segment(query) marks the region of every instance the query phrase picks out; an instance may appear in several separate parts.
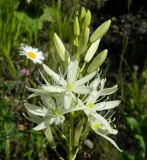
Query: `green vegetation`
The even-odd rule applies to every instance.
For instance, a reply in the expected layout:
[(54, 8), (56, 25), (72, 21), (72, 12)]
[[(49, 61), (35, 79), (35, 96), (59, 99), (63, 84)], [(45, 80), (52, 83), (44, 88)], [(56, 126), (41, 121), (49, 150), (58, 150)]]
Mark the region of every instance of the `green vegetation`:
[[(25, 87), (30, 84), (34, 89), (37, 85), (36, 81), (39, 77), (38, 66), (33, 64), (20, 55), (19, 50), (21, 42), (38, 48), (44, 52), (45, 62), (54, 70), (58, 70), (57, 66), (61, 64), (61, 58), (56, 54), (57, 48), (53, 43), (54, 36), (55, 31), (63, 41), (65, 46), (69, 49), (69, 41), (74, 45), (74, 49), (77, 54), (77, 58), (84, 57), (84, 52), (87, 48), (87, 44), (89, 36), (94, 30), (96, 25), (112, 17), (112, 26), (105, 37), (100, 48), (103, 58), (96, 54), (92, 64), (87, 70), (88, 72), (92, 72), (96, 65), (101, 65), (104, 61), (99, 61), (100, 64), (96, 64), (97, 59), (105, 59), (107, 52), (103, 46), (103, 43), (107, 45), (109, 51), (109, 42), (113, 46), (115, 42), (122, 42), (117, 49), (117, 56), (111, 50), (108, 54), (108, 58), (103, 67), (102, 76), (111, 76), (110, 85), (114, 82), (118, 82), (119, 90), (113, 97), (121, 100), (121, 105), (116, 111), (115, 116), (118, 120), (115, 122), (118, 127), (119, 132), (117, 136), (113, 137), (124, 153), (118, 152), (106, 141), (100, 137), (95, 136), (91, 131), (87, 138), (94, 144), (94, 148), (90, 149), (85, 145), (81, 146), (77, 159), (109, 160), (145, 160), (147, 157), (147, 134), (147, 77), (146, 60), (140, 56), (142, 51), (141, 48), (138, 49), (134, 41), (129, 42), (129, 38), (136, 33), (132, 34), (131, 29), (126, 25), (133, 21), (138, 28), (138, 32), (143, 36), (144, 31), (147, 27), (146, 23), (144, 22), (141, 29), (135, 20), (135, 16), (131, 14), (131, 8), (133, 1), (129, 0), (125, 7), (130, 11), (124, 17), (115, 18), (115, 15), (106, 15), (103, 21), (98, 17), (101, 13), (96, 13), (96, 9), (104, 7), (106, 2), (102, 0), (96, 1), (82, 1), (52, 0), (48, 2), (44, 0), (39, 1), (35, 0), (30, 1), (8, 0), (0, 0), (0, 86), (0, 159), (5, 160), (17, 159), (32, 160), (43, 160), (47, 159), (54, 160), (58, 159), (55, 152), (49, 147), (51, 146), (46, 140), (45, 136), (42, 132), (36, 132), (31, 129), (35, 126), (22, 116), (26, 111), (24, 106), (24, 102), (28, 96), (28, 92)], [(79, 30), (79, 26), (77, 18), (80, 14), (74, 12), (83, 5), (91, 11), (93, 19), (91, 18), (90, 11), (86, 13), (89, 20), (84, 20), (81, 13), (81, 17), (83, 25)], [(59, 144), (57, 147), (58, 152), (64, 153), (63, 144)], [(137, 69), (135, 60), (139, 57), (142, 64)], [(103, 36), (104, 32), (99, 37), (91, 36), (90, 42), (92, 42)], [(85, 27), (89, 25), (91, 19), (93, 26), (91, 28)], [(64, 135), (58, 130), (60, 137), (64, 138)], [(77, 128), (83, 125), (78, 123)], [(138, 47), (142, 46), (138, 41)], [(33, 101), (35, 104), (36, 100), (34, 97)], [(82, 73), (87, 72), (84, 69)], [(120, 21), (121, 25), (117, 25)], [(103, 26), (98, 30), (102, 30)], [(82, 119), (80, 123), (84, 123)], [(74, 143), (79, 143), (78, 140)], [(138, 15), (137, 20), (140, 19)], [(110, 21), (105, 22), (109, 24)], [(72, 28), (74, 25), (76, 29)], [(54, 138), (58, 139), (58, 136)]]

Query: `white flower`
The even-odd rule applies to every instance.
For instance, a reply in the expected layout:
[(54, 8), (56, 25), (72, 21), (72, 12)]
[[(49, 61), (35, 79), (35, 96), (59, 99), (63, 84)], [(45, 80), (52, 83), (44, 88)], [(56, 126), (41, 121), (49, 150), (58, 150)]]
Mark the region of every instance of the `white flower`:
[(104, 88), (104, 85), (106, 81), (106, 79), (102, 79), (101, 81), (99, 74), (98, 76), (99, 77), (92, 81), (90, 85), (91, 85), (93, 89), (92, 91), (83, 102), (78, 98), (78, 106), (80, 106), (83, 108), (85, 107), (84, 111), (85, 113), (88, 117), (91, 127), (96, 133), (105, 138), (113, 144), (117, 149), (121, 151), (117, 145), (112, 139), (105, 135), (110, 134), (117, 134), (118, 131), (117, 130), (112, 128), (110, 124), (110, 117), (108, 120), (105, 118), (107, 114), (109, 111), (103, 116), (101, 115), (101, 111), (104, 111), (112, 109), (116, 107), (120, 104), (120, 100), (108, 101), (107, 102), (108, 98), (104, 101), (101, 102), (102, 99), (107, 95), (109, 95), (113, 93), (117, 90), (117, 85), (114, 86), (110, 88)]
[(56, 73), (47, 66), (44, 63), (43, 66), (44, 69), (50, 77), (55, 81), (55, 83), (54, 85), (50, 85), (46, 83), (46, 85), (41, 85), (41, 88), (43, 89), (37, 89), (27, 88), (31, 91), (37, 93), (57, 93), (64, 93), (64, 105), (66, 109), (69, 109), (71, 107), (71, 103), (74, 96), (74, 94), (72, 93), (79, 94), (87, 94), (91, 92), (92, 91), (92, 87), (90, 86), (86, 86), (84, 85), (88, 82), (96, 75), (97, 71), (95, 71), (90, 74), (85, 76), (80, 79), (78, 79), (79, 75), (78, 62), (77, 60), (73, 61), (69, 61), (67, 69), (66, 80), (65, 79), (63, 76)]
[(25, 107), (28, 111), (28, 117), (26, 116), (27, 119), (33, 122), (38, 124), (37, 126), (32, 129), (36, 130), (40, 130), (44, 129), (53, 124), (57, 125), (61, 123), (65, 120), (65, 116), (64, 115), (71, 112), (78, 111), (83, 109), (82, 107), (78, 107), (67, 110), (65, 110), (63, 100), (63, 94), (61, 94), (55, 97), (45, 96), (40, 97), (42, 98), (42, 102), (41, 106), (38, 106), (27, 103), (25, 103)]
[(118, 150), (122, 152), (122, 151), (117, 145), (111, 138), (106, 135), (110, 134), (115, 134), (113, 135), (117, 134), (118, 131), (112, 128), (110, 125), (109, 121), (108, 121), (103, 117), (100, 115), (96, 113), (94, 113), (90, 118), (89, 116), (89, 121), (92, 129), (94, 132), (106, 139), (115, 146)]
[(32, 47), (27, 45), (21, 44), (20, 51), (20, 55), (24, 55), (29, 59), (33, 61), (34, 63), (38, 63), (41, 64), (44, 59), (43, 55), (41, 51), (37, 51), (39, 50), (36, 48), (32, 48)]
[(115, 92), (116, 92), (117, 88), (117, 85), (114, 86), (110, 88), (104, 88), (104, 85), (106, 81), (107, 80), (103, 79), (101, 81), (100, 76), (97, 77), (99, 78), (97, 78), (91, 82), (90, 86), (93, 88), (92, 90), (84, 101), (83, 103), (79, 98), (78, 100), (79, 106), (84, 107), (85, 107), (85, 112), (88, 116), (89, 112), (93, 112), (107, 110), (112, 109), (116, 107), (120, 104), (120, 100), (108, 101), (107, 102), (108, 96), (106, 100), (101, 102), (101, 98), (102, 99), (107, 95), (109, 95)]

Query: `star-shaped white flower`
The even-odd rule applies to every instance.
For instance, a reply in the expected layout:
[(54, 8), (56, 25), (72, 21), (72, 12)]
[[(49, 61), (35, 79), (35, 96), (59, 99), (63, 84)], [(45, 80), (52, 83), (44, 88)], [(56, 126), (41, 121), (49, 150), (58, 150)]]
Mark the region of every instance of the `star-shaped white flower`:
[(97, 134), (101, 136), (106, 139), (115, 146), (118, 150), (122, 152), (122, 151), (114, 141), (114, 140), (107, 136), (108, 134), (112, 134), (116, 135), (118, 132), (117, 130), (112, 128), (110, 124), (109, 120), (107, 120), (102, 116), (100, 114), (94, 113), (90, 116), (89, 115), (89, 120), (92, 130)]
[(64, 93), (64, 105), (66, 109), (69, 109), (71, 107), (71, 103), (74, 96), (74, 94), (87, 94), (91, 92), (92, 88), (91, 86), (86, 86), (84, 85), (88, 82), (96, 75), (97, 71), (92, 72), (91, 74), (87, 75), (86, 76), (79, 79), (78, 80), (79, 76), (78, 62), (77, 60), (71, 61), (71, 59), (68, 63), (66, 78), (66, 81), (65, 78), (63, 76), (56, 73), (47, 66), (44, 63), (43, 66), (44, 69), (50, 77), (55, 81), (55, 84), (53, 85), (45, 84), (47, 85), (41, 85), (41, 88), (43, 89), (36, 89), (28, 88), (30, 91), (38, 93)]
[(69, 113), (72, 112), (82, 110), (84, 109), (82, 107), (78, 107), (72, 108), (68, 110), (67, 111), (64, 107), (63, 98), (63, 94), (61, 94), (55, 97), (47, 96), (45, 96), (45, 95), (41, 97), (42, 99), (42, 104), (39, 106), (34, 105), (27, 103), (25, 103), (25, 108), (27, 109), (28, 113), (28, 117), (26, 116), (28, 120), (32, 121), (33, 122), (38, 124), (37, 126), (32, 129), (36, 130), (40, 130), (44, 129), (53, 124), (57, 125), (61, 123), (65, 120), (65, 116), (64, 115)]
[(82, 107), (82, 108), (86, 107), (83, 110), (87, 116), (89, 120), (91, 127), (96, 133), (105, 138), (113, 144), (117, 149), (121, 151), (121, 150), (113, 140), (107, 136), (105, 135), (110, 134), (117, 134), (117, 130), (112, 128), (110, 124), (110, 119), (106, 120), (105, 116), (100, 115), (101, 111), (106, 111), (112, 109), (116, 107), (120, 104), (120, 102), (119, 100), (109, 101), (106, 100), (101, 102), (101, 99), (107, 95), (109, 95), (113, 93), (117, 90), (117, 85), (114, 86), (110, 88), (104, 88), (104, 85), (106, 81), (105, 79), (100, 80), (100, 76), (97, 76), (99, 77), (92, 81), (90, 85), (91, 85), (93, 89), (84, 101), (85, 102), (81, 101), (78, 97), (78, 105)]
[(104, 101), (100, 102), (102, 98), (111, 94), (115, 92), (116, 92), (117, 88), (117, 85), (114, 86), (110, 88), (104, 88), (104, 84), (106, 80), (104, 79), (101, 80), (99, 75), (98, 78), (97, 78), (91, 82), (90, 86), (92, 87), (92, 90), (84, 101), (84, 102), (79, 99), (78, 98), (78, 102), (81, 107), (85, 107), (85, 113), (88, 114), (92, 111), (93, 112), (99, 111), (108, 110), (112, 109), (116, 107), (120, 104), (120, 101), (118, 100), (111, 101), (107, 101), (107, 99)]

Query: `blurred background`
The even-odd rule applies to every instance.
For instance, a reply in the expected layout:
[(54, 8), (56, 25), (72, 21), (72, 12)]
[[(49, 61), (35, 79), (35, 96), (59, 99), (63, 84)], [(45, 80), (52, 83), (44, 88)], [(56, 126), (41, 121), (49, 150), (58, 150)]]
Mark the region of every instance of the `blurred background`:
[[(91, 33), (101, 24), (110, 18), (112, 22), (109, 30), (102, 40), (99, 49), (101, 50), (107, 48), (109, 52), (107, 59), (102, 68), (103, 72), (107, 78), (109, 85), (118, 83), (119, 89), (114, 98), (122, 100), (120, 107), (117, 108), (115, 113), (118, 135), (113, 138), (124, 152), (120, 153), (108, 142), (104, 139), (92, 133), (87, 137), (94, 146), (93, 148), (89, 148), (85, 143), (78, 154), (77, 160), (147, 160), (147, 1), (145, 0), (0, 0), (0, 160), (57, 160), (56, 154), (50, 149), (43, 132), (36, 132), (32, 130), (33, 124), (29, 122), (24, 118), (22, 113), (25, 112), (23, 102), (28, 96), (28, 92), (25, 87), (28, 83), (35, 87), (37, 84), (36, 80), (39, 75), (39, 66), (33, 64), (29, 61), (19, 55), (19, 49), (21, 42), (38, 48), (44, 53), (45, 59), (45, 63), (56, 69), (56, 64), (60, 63), (55, 53), (52, 37), (55, 31), (60, 36), (67, 45), (71, 40), (72, 27), (74, 18), (75, 11), (83, 6), (91, 11), (92, 16)], [(59, 144), (58, 148), (62, 151), (62, 147)]]

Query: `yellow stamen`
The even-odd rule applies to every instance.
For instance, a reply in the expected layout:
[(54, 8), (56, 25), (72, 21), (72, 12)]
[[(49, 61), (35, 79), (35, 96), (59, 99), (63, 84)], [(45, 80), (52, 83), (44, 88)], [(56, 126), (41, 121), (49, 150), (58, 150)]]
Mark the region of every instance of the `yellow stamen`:
[(100, 123), (95, 123), (94, 125), (94, 129), (95, 127), (96, 129), (102, 126), (101, 125)]
[(92, 103), (90, 103), (85, 106), (88, 108), (93, 108), (94, 106), (94, 104)]
[(54, 108), (53, 110), (55, 115), (59, 115), (59, 111), (58, 110)]
[(67, 89), (70, 90), (72, 90), (74, 86), (74, 84), (72, 83), (68, 83), (67, 85)]
[(36, 57), (36, 53), (35, 53), (31, 51), (30, 51), (27, 53), (28, 57), (29, 57), (33, 59), (37, 58)]

